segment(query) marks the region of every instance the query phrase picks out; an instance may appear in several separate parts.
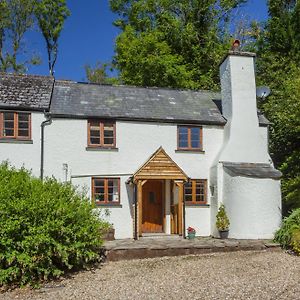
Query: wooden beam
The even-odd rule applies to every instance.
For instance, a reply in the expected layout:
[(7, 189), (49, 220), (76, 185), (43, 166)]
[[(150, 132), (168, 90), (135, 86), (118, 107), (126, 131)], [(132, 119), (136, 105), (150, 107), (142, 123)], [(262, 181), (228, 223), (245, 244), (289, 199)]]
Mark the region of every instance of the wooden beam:
[(178, 182), (177, 180), (176, 184), (178, 187), (178, 234), (181, 235), (183, 234), (183, 182)]
[(142, 205), (143, 207), (142, 198), (142, 189), (143, 185), (148, 181), (146, 180), (138, 180), (137, 185), (137, 193), (138, 211), (138, 236), (142, 237), (142, 209), (143, 211)]

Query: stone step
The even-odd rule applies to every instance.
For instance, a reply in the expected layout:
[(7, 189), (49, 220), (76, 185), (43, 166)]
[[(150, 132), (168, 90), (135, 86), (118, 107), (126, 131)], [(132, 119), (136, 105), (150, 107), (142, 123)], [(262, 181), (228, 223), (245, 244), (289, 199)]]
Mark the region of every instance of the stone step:
[(182, 236), (181, 236), (174, 234), (155, 233), (144, 233), (142, 237), (139, 238), (139, 240), (156, 239), (182, 239)]

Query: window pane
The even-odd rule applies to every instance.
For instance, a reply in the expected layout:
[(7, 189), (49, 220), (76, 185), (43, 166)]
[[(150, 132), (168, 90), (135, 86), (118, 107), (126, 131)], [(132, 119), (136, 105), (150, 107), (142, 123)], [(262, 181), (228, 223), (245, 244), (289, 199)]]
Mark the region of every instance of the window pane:
[(18, 132), (18, 136), (21, 137), (29, 137), (29, 130), (27, 129), (19, 129)]
[(114, 143), (114, 139), (112, 138), (104, 138), (104, 145), (113, 145)]
[(187, 136), (188, 132), (188, 127), (179, 127), (179, 134), (186, 134)]
[(104, 145), (113, 145), (114, 143), (114, 125), (112, 124), (104, 124)]
[(13, 137), (15, 133), (14, 124), (14, 113), (8, 112), (4, 113), (3, 114), (3, 136), (6, 137)]
[(191, 147), (194, 148), (201, 148), (200, 133), (200, 128), (198, 127), (193, 127), (189, 130), (191, 130)]
[(100, 143), (100, 138), (96, 138), (92, 137), (90, 139), (90, 144), (95, 144), (99, 145)]
[(201, 148), (200, 141), (198, 140), (192, 140), (191, 143), (191, 147), (194, 148)]
[(108, 182), (108, 201), (113, 202), (118, 202), (119, 200), (119, 183), (118, 179), (109, 179)]
[(19, 113), (18, 116), (18, 121), (21, 122), (29, 122), (29, 114), (21, 113)]

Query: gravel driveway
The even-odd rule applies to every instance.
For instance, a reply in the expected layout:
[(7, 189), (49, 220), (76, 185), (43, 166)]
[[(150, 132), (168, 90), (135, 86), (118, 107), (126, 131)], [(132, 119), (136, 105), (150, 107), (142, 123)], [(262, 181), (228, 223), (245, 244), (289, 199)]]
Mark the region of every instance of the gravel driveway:
[(152, 259), (112, 262), (105, 264), (102, 268), (92, 271), (81, 272), (54, 284), (50, 284), (36, 291), (32, 291), (27, 289), (17, 290), (0, 295), (0, 299), (6, 300), (17, 299), (45, 299), (49, 300), (72, 299), (143, 299), (240, 299), (300, 299), (300, 257), (293, 256), (280, 251), (272, 252), (261, 251), (257, 252), (250, 252), (243, 251), (239, 252), (206, 254), (199, 256), (192, 256), (157, 258)]

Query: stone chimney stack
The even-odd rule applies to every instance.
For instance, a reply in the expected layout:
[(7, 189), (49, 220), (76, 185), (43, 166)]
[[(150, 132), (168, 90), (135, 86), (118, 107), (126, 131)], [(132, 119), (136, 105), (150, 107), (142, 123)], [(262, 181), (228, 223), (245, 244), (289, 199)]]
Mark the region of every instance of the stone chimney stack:
[(222, 98), (222, 104), (223, 116), (228, 120), (224, 130), (225, 136), (223, 150), (220, 157), (220, 161), (257, 163), (270, 163), (270, 158), (259, 131), (259, 125), (257, 112), (256, 95), (255, 69), (254, 64), (255, 54), (248, 52), (241, 52), (239, 46), (239, 42), (235, 41), (231, 50), (221, 64), (220, 71)]

